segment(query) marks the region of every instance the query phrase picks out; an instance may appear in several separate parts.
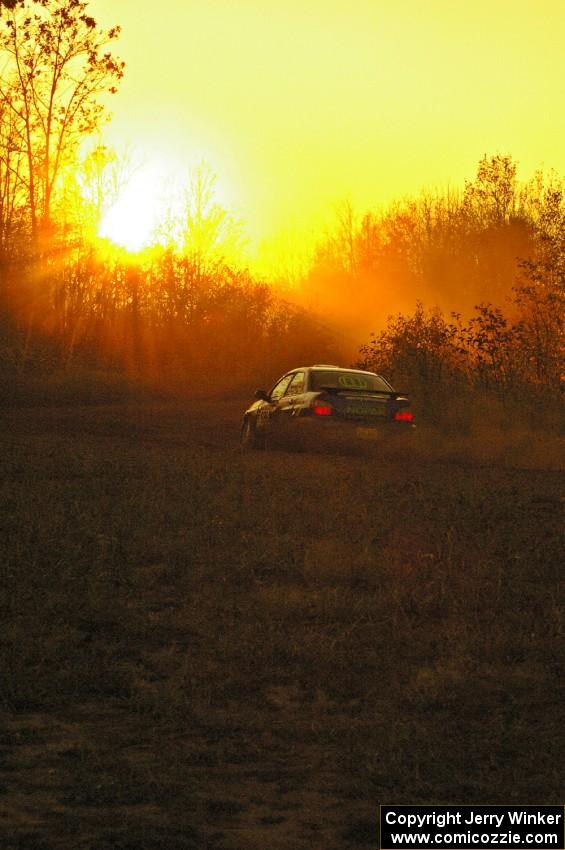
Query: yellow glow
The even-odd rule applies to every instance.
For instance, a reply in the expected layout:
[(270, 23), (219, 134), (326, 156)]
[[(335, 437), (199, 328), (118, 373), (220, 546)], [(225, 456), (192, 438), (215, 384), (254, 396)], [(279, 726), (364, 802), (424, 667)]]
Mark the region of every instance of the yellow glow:
[[(468, 3), (445, 0), (406, 0), (398, 4), (385, 0), (288, 0), (284, 4), (274, 0), (214, 0), (198, 4), (174, 0), (156, 9), (152, 0), (92, 0), (92, 13), (105, 25), (122, 24), (119, 52), (126, 62), (126, 74), (118, 95), (109, 102), (115, 117), (107, 129), (109, 144), (129, 143), (144, 156), (173, 156), (187, 164), (205, 158), (229, 189), (232, 206), (246, 222), (255, 246), (269, 242), (280, 255), (289, 231), (307, 233), (340, 199), (349, 198), (357, 210), (380, 206), (427, 188), (455, 187), (472, 178), (482, 155), (510, 154), (520, 163), (520, 176), (526, 180), (540, 165), (565, 174), (565, 113), (560, 108), (565, 67), (565, 5), (562, 0), (478, 0)], [(125, 229), (124, 215), (111, 231)]]
[(117, 200), (104, 216), (99, 229), (99, 236), (106, 238), (131, 252), (137, 252), (155, 242), (155, 232), (163, 206), (161, 180), (157, 172), (146, 169), (133, 175), (121, 192)]
[(116, 200), (103, 215), (98, 230), (98, 236), (133, 254), (156, 245), (172, 244), (177, 250), (205, 254), (207, 258), (220, 257), (236, 262), (242, 258), (243, 242), (237, 223), (230, 211), (229, 197), (224, 181), (219, 181), (207, 163), (200, 162), (187, 169), (173, 159), (162, 155), (124, 178), (124, 184)]

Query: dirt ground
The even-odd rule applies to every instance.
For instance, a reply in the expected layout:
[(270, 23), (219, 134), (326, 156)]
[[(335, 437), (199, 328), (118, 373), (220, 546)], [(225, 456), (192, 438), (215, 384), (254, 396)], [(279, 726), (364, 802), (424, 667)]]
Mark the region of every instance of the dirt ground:
[(357, 454), (242, 453), (238, 445), (240, 401), (116, 407), (5, 410), (0, 437), (5, 469), (1, 492), (2, 539), (0, 743), (0, 847), (9, 850), (297, 850), (378, 847), (378, 804), (562, 802), (563, 580), (559, 565), (562, 542), (562, 482), (554, 441), (532, 459), (516, 441), (439, 446), (430, 438), (369, 457)]

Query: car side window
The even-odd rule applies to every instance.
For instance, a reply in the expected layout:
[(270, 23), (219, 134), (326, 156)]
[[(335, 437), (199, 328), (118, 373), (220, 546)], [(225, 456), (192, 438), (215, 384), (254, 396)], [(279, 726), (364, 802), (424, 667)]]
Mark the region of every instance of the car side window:
[(287, 395), (296, 395), (300, 394), (304, 392), (305, 377), (304, 372), (296, 372), (286, 392)]
[(271, 399), (277, 401), (283, 397), (290, 382), (294, 375), (294, 373), (282, 378), (274, 387), (271, 391), (270, 394)]

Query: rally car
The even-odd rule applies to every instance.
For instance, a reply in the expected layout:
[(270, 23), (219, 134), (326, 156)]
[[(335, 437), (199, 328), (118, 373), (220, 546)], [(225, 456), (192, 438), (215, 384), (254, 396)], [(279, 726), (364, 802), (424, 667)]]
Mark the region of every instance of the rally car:
[(244, 413), (241, 431), (242, 445), (247, 448), (261, 449), (289, 441), (298, 442), (305, 448), (336, 442), (376, 442), (401, 433), (406, 433), (415, 427), (413, 413), (407, 396), (394, 390), (385, 378), (373, 372), (330, 365), (320, 364), (312, 366), (295, 368), (279, 379), (269, 391), (257, 389), (256, 400)]

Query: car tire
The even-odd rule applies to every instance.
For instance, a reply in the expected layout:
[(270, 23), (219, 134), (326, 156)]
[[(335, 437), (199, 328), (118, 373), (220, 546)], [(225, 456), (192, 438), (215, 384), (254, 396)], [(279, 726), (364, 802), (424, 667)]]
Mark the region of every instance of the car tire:
[(265, 450), (265, 435), (259, 432), (258, 431), (254, 419), (250, 416), (246, 416), (242, 424), (241, 437), (241, 443), (242, 447), (248, 449), (261, 450)]

